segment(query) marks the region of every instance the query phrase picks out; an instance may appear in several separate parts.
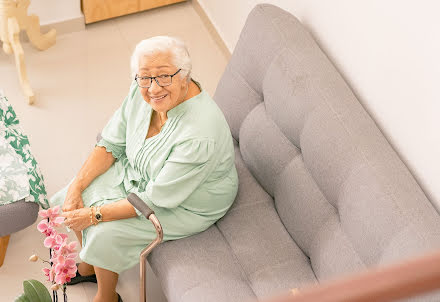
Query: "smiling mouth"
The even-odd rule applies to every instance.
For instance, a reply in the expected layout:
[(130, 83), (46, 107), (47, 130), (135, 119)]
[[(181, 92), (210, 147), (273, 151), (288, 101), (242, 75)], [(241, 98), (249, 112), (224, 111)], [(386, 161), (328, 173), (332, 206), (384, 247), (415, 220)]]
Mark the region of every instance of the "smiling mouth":
[(157, 101), (162, 99), (167, 96), (167, 94), (159, 97), (150, 97), (151, 100)]

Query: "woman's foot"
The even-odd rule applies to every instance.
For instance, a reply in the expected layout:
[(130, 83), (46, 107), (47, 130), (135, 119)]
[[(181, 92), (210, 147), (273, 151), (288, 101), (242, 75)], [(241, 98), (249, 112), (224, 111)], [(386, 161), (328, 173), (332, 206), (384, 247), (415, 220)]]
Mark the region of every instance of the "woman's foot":
[(96, 275), (95, 275), (94, 271), (93, 266), (90, 265), (86, 263), (82, 262), (83, 263), (77, 263), (77, 269), (76, 276), (71, 279), (71, 281), (66, 283), (68, 285), (74, 285), (83, 282), (90, 282), (97, 283)]

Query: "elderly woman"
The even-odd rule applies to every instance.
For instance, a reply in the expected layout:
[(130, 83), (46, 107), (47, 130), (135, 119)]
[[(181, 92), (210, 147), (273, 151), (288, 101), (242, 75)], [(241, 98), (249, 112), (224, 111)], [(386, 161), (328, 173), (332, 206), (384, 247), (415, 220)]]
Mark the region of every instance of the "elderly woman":
[(68, 186), (51, 197), (51, 206), (62, 205), (66, 226), (74, 230), (82, 246), (77, 275), (69, 284), (87, 281), (98, 282), (98, 291), (93, 302), (123, 301), (115, 290), (119, 273), (137, 264), (141, 250), (156, 237), (155, 228), (126, 200), (128, 193), (135, 193), (154, 210), (163, 227), (164, 240), (173, 240), (189, 236), (205, 230), (225, 214), (235, 199), (238, 186), (238, 178), (234, 163), (234, 153), (231, 133), (222, 112), (211, 98), (191, 76), (191, 60), (183, 42), (172, 37), (160, 36), (141, 41), (136, 47), (131, 59), (131, 66), (134, 78), (127, 97), (102, 131), (102, 137), (77, 175)]

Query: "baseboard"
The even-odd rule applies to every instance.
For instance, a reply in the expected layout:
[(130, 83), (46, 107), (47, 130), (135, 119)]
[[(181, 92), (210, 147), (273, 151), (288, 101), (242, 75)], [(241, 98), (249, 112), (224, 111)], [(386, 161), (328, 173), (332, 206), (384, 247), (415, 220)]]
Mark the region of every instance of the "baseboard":
[(198, 0), (191, 0), (193, 6), (195, 10), (208, 30), (208, 31), (211, 35), (216, 43), (219, 47), (224, 55), (227, 58), (228, 62), (231, 56), (231, 53), (226, 45), (224, 41), (219, 34), (217, 30), (207, 15), (205, 11), (201, 6)]
[[(57, 33), (57, 37), (59, 35), (85, 30), (85, 20), (83, 15), (80, 15), (82, 16), (76, 18), (65, 20), (59, 22), (55, 22), (42, 25), (41, 26), (41, 33), (47, 33), (50, 29), (55, 29)], [(29, 42), (29, 40), (25, 31), (21, 31), (20, 34), (20, 40), (23, 42)]]

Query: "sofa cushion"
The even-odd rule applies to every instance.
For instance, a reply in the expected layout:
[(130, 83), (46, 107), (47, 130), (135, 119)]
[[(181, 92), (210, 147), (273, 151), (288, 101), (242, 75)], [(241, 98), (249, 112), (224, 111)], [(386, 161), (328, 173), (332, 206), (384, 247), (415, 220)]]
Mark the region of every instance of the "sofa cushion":
[(230, 302), (255, 300), (255, 295), (248, 283), (247, 277), (242, 271), (238, 262), (225, 239), (217, 227), (213, 225), (205, 231), (197, 235), (173, 241), (168, 241), (160, 245), (147, 257), (152, 269), (162, 286), (163, 291), (169, 302), (191, 302), (198, 301), (202, 302), (219, 301)]
[(287, 293), (292, 288), (301, 288), (308, 284), (312, 284), (317, 281), (310, 265), (310, 260), (297, 245), (286, 230), (279, 217), (275, 208), (272, 197), (262, 188), (250, 172), (241, 156), (240, 148), (236, 147), (236, 166), (240, 182), (236, 200), (226, 216), (217, 222), (217, 226), (222, 233), (239, 263), (241, 268), (248, 279), (251, 287), (259, 299), (270, 297), (275, 295)]

